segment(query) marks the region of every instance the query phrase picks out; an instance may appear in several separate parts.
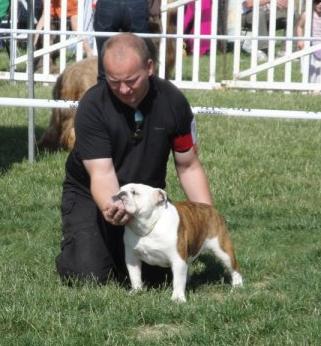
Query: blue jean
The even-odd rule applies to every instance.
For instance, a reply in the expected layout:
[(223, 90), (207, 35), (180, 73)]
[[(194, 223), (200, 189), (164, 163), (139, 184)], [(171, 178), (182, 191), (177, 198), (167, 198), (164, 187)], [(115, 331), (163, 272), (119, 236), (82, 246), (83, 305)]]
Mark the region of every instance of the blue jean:
[[(125, 32), (148, 33), (148, 19), (149, 13), (147, 0), (98, 0), (96, 6), (94, 21), (94, 30), (98, 32), (118, 32), (120, 31)], [(96, 37), (97, 48), (98, 52), (98, 80), (105, 79), (105, 73), (104, 71), (101, 53), (102, 47), (107, 38), (108, 37)]]

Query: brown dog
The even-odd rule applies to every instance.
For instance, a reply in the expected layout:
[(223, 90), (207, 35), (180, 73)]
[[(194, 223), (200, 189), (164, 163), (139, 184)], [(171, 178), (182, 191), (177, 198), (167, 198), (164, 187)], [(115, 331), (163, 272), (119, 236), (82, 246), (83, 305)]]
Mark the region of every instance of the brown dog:
[[(53, 89), (53, 99), (58, 100), (66, 100), (79, 101), (87, 90), (97, 82), (97, 57), (91, 57), (69, 65), (58, 78)], [(54, 151), (59, 149), (70, 150), (73, 148), (75, 140), (74, 125), (74, 120), (76, 109), (72, 108), (64, 109), (58, 108), (53, 110), (49, 126), (38, 143), (39, 148)]]

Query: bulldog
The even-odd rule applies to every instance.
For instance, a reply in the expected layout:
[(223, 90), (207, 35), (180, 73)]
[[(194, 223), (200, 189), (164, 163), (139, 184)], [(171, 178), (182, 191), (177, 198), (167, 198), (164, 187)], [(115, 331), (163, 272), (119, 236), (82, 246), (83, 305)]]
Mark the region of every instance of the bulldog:
[(210, 251), (220, 260), (231, 276), (231, 286), (242, 286), (242, 278), (234, 252), (233, 246), (223, 219), (213, 207), (205, 204), (186, 201), (174, 203), (168, 201), (166, 191), (141, 184), (128, 184), (121, 187), (120, 191), (114, 196), (113, 200), (121, 200), (127, 213), (132, 217), (125, 227), (124, 237), (125, 253), (125, 260), (129, 275), (132, 291), (143, 289), (141, 266), (142, 261), (152, 265), (171, 268), (173, 275), (173, 291), (171, 299), (180, 302), (186, 302), (185, 292), (188, 270), (188, 266), (199, 254)]

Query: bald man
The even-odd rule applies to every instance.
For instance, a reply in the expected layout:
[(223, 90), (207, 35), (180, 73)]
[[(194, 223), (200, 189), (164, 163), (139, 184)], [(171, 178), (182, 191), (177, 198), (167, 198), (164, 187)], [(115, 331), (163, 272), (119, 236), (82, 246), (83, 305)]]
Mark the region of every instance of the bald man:
[[(103, 59), (106, 81), (101, 81), (87, 92), (80, 102), (75, 120), (76, 143), (66, 162), (66, 177), (63, 185), (62, 210), (63, 239), (61, 243), (61, 252), (56, 260), (57, 269), (62, 279), (93, 279), (100, 283), (105, 283), (111, 277), (126, 274), (124, 260), (123, 237), (124, 226), (129, 219), (121, 202), (113, 202), (111, 197), (116, 194), (121, 186), (128, 183), (141, 183), (165, 189), (166, 167), (171, 150), (179, 179), (188, 200), (212, 204), (212, 200), (207, 178), (195, 150), (195, 122), (190, 106), (182, 93), (169, 82), (153, 75), (155, 65), (144, 40), (133, 34), (115, 35), (104, 43), (103, 50)], [(157, 281), (165, 272), (146, 265), (146, 271), (153, 274), (152, 280)], [(144, 279), (148, 280), (147, 273)]]

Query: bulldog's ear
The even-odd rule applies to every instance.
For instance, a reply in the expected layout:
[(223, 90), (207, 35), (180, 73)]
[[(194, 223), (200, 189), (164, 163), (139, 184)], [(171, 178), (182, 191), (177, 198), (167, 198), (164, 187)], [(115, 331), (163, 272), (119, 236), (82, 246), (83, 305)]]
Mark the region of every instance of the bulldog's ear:
[(160, 189), (157, 189), (157, 205), (161, 205), (164, 204), (166, 208), (167, 206), (167, 194), (164, 190)]

